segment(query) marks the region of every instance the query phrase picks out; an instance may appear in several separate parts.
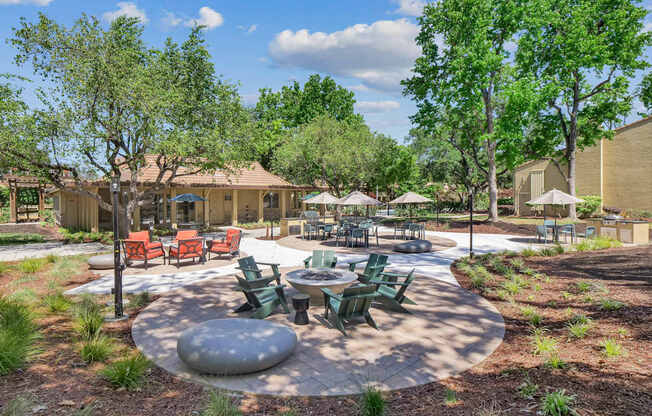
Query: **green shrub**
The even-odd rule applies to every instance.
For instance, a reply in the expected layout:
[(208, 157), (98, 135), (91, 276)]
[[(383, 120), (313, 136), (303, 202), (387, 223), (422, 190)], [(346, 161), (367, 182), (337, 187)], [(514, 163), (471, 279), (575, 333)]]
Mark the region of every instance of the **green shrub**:
[(576, 415), (576, 413), (572, 407), (574, 400), (574, 396), (566, 395), (565, 390), (561, 390), (546, 394), (542, 400), (541, 407), (542, 414), (546, 416), (563, 416)]
[(43, 302), (50, 312), (56, 313), (65, 312), (70, 308), (71, 304), (70, 300), (65, 296), (63, 294), (61, 290), (57, 290), (46, 294), (43, 298)]
[(150, 363), (140, 352), (134, 356), (117, 361), (110, 364), (101, 371), (101, 375), (105, 377), (113, 386), (118, 387), (125, 388), (129, 390), (133, 390), (139, 388), (142, 384), (144, 380), (145, 372), (150, 366)]
[(149, 292), (146, 291), (141, 293), (129, 296), (129, 305), (134, 308), (140, 308), (150, 303), (151, 299), (150, 298)]
[(203, 409), (200, 414), (202, 416), (240, 416), (242, 414), (238, 407), (227, 393), (222, 391), (211, 391), (209, 394)]
[(576, 292), (582, 293), (586, 293), (592, 290), (592, 284), (589, 282), (582, 281), (575, 283)]
[(546, 366), (553, 369), (563, 369), (567, 366), (566, 362), (561, 359), (559, 355), (556, 351), (549, 353), (548, 359), (545, 363)]
[(16, 291), (11, 294), (8, 298), (13, 301), (23, 304), (29, 305), (37, 303), (39, 299), (36, 293), (33, 289), (28, 288), (24, 288)]
[(524, 261), (521, 259), (512, 259), (510, 262), (510, 263), (516, 270), (520, 272), (523, 268), (524, 270), (525, 265)]
[(447, 388), (446, 390), (445, 403), (448, 405), (452, 405), (457, 403), (458, 401), (455, 391)]
[(613, 248), (622, 246), (622, 242), (607, 237), (599, 236), (592, 239), (587, 239), (575, 245), (574, 249), (579, 252), (598, 250)]
[(18, 396), (12, 400), (7, 403), (2, 409), (2, 413), (0, 413), (0, 416), (24, 416), (31, 415), (34, 404), (32, 401), (27, 398), (22, 396)]
[(28, 307), (18, 302), (5, 298), (0, 297), (0, 375), (5, 375), (13, 371), (24, 367), (28, 361), (35, 352), (34, 344), (39, 335), (32, 315)]
[(370, 386), (365, 389), (365, 390), (360, 399), (359, 406), (359, 416), (381, 416), (385, 414), (385, 401), (380, 391)]
[(533, 354), (538, 355), (549, 354), (557, 350), (557, 342), (554, 338), (534, 333), (532, 342), (533, 346)]
[(584, 323), (574, 323), (568, 325), (568, 329), (570, 337), (579, 339), (585, 337), (590, 327), (588, 324)]
[(521, 287), (518, 282), (513, 281), (515, 280), (510, 279), (502, 282), (501, 287), (505, 290), (511, 295), (515, 295), (519, 293), (521, 289)]
[(113, 346), (110, 338), (100, 334), (94, 338), (83, 342), (80, 352), (80, 354), (83, 360), (88, 363), (105, 361), (109, 356), (113, 348)]
[(102, 313), (100, 305), (96, 303), (92, 296), (84, 296), (80, 302), (75, 307), (74, 313), (76, 317), (76, 322), (75, 329), (82, 340), (91, 340), (99, 335), (104, 321), (104, 317)]
[(27, 244), (32, 243), (40, 243), (46, 241), (42, 235), (33, 233), (0, 233), (0, 246), (13, 245)]
[(557, 255), (557, 252), (551, 247), (545, 247), (541, 249), (540, 248), (539, 254), (542, 256), (547, 257), (551, 257)]
[(532, 399), (537, 391), (539, 386), (531, 381), (528, 376), (519, 386), (518, 391), (519, 395), (523, 398), (528, 399)]
[(600, 302), (600, 309), (608, 311), (615, 311), (620, 309), (624, 307), (625, 303), (618, 301), (610, 299), (602, 299)]
[(22, 261), (22, 262), (18, 264), (18, 270), (24, 273), (35, 273), (39, 271), (43, 266), (45, 262), (44, 259), (27, 259)]
[(576, 204), (576, 211), (579, 218), (589, 218), (599, 213), (600, 207), (602, 203), (601, 197), (596, 195), (588, 195), (580, 197), (584, 202)]
[(522, 250), (520, 254), (524, 257), (532, 257), (540, 255), (538, 254), (540, 253), (536, 250), (530, 247), (527, 248), (523, 250)]
[(600, 344), (603, 349), (603, 354), (609, 358), (615, 358), (621, 356), (624, 352), (622, 345), (612, 338), (608, 338), (603, 340)]
[(570, 320), (572, 324), (582, 324), (587, 325), (591, 323), (591, 319), (586, 316), (587, 315), (579, 314), (572, 315), (572, 316)]

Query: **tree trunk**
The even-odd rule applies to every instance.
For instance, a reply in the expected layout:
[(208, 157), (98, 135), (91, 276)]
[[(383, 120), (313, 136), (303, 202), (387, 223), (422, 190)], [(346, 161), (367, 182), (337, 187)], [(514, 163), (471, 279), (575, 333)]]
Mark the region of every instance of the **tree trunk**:
[[(569, 194), (576, 197), (576, 151), (573, 139), (573, 144), (567, 153), (568, 169), (568, 176), (567, 181), (569, 189)], [(576, 204), (571, 204), (569, 207), (569, 218), (572, 220), (577, 220)]]
[(494, 222), (498, 221), (498, 206), (497, 202), (498, 198), (498, 192), (495, 155), (496, 149), (496, 143), (488, 139), (487, 147), (488, 155), (488, 173), (487, 177), (489, 190), (489, 201), (488, 218), (490, 222)]

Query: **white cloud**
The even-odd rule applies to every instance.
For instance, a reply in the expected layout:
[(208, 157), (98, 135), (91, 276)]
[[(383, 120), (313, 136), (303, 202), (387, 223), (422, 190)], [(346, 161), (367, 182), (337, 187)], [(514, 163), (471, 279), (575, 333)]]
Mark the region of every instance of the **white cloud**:
[(39, 6), (46, 6), (54, 0), (0, 0), (0, 5), (27, 5), (31, 4)]
[(144, 10), (138, 8), (136, 4), (132, 2), (118, 2), (117, 4), (118, 10), (110, 12), (105, 12), (103, 15), (103, 19), (108, 22), (110, 22), (121, 16), (137, 18), (144, 24), (149, 21)]
[(360, 92), (366, 92), (370, 91), (370, 88), (362, 84), (357, 84), (359, 85), (355, 85), (347, 87), (346, 88), (353, 91)]
[(250, 94), (242, 94), (241, 97), (242, 103), (246, 106), (251, 107), (255, 106), (258, 101), (259, 95), (259, 93), (254, 93)]
[(205, 6), (199, 9), (199, 17), (195, 19), (191, 19), (186, 22), (186, 26), (192, 27), (199, 26), (205, 26), (207, 30), (211, 30), (216, 28), (222, 25), (224, 20), (222, 15), (218, 12), (209, 7)]
[(252, 33), (257, 30), (257, 24), (253, 24), (249, 26), (238, 25), (237, 28), (249, 34), (250, 33)]
[(177, 16), (173, 13), (168, 11), (164, 11), (165, 15), (162, 19), (162, 22), (165, 26), (170, 27), (175, 27), (181, 24), (183, 20), (183, 19)]
[(399, 109), (401, 105), (396, 101), (358, 101), (355, 105), (356, 111), (364, 113), (383, 113)]
[(377, 21), (370, 25), (360, 24), (348, 27), (341, 31), (330, 33), (317, 32), (311, 33), (306, 29), (296, 31), (286, 30), (276, 35), (269, 46), (269, 55), (278, 65), (330, 73), (334, 75), (356, 78), (365, 86), (380, 90), (397, 92), (401, 90), (400, 81), (409, 76), (415, 60), (420, 54), (420, 49), (415, 42), (419, 29), (417, 25), (404, 18), (392, 21)]
[(418, 0), (394, 0), (393, 2), (399, 5), (398, 9), (394, 10), (394, 13), (399, 14), (411, 16), (421, 16), (426, 2)]

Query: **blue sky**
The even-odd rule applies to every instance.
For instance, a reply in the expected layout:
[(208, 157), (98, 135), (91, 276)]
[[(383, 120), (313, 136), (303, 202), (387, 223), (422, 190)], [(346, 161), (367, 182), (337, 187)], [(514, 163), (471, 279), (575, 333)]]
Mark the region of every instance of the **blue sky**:
[[(276, 90), (294, 80), (304, 82), (311, 73), (333, 76), (339, 84), (356, 91), (357, 111), (363, 114), (371, 128), (399, 139), (405, 138), (411, 126), (409, 116), (415, 112), (414, 103), (402, 96), (399, 81), (407, 76), (419, 51), (413, 40), (418, 31), (416, 18), (424, 4), (419, 0), (298, 1), (282, 0), (199, 1), (147, 0), (121, 1), (36, 0), (0, 0), (0, 38), (8, 39), (22, 15), (32, 22), (41, 11), (62, 24), (70, 25), (84, 12), (107, 21), (120, 14), (138, 17), (145, 23), (145, 38), (150, 45), (160, 46), (168, 36), (182, 42), (193, 24), (198, 23), (207, 25), (206, 36), (217, 71), (227, 79), (240, 84), (240, 92), (246, 104), (255, 104), (258, 88), (269, 87)], [(0, 72), (18, 73), (29, 77), (32, 73), (23, 73), (12, 64), (14, 50), (3, 41), (0, 45)], [(648, 30), (652, 30), (652, 13), (646, 22)], [(652, 0), (642, 2), (652, 11)], [(34, 96), (27, 91), (28, 101)], [(648, 50), (646, 56), (650, 59), (652, 51)]]

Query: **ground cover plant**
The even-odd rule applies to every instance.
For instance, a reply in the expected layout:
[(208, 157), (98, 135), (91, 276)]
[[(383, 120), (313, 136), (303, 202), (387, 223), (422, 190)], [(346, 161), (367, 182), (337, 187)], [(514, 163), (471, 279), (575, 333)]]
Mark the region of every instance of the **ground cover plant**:
[(0, 233), (0, 246), (21, 244), (36, 243), (44, 242), (46, 240), (42, 235), (33, 233)]
[[(506, 328), (503, 344), (481, 364), (457, 376), (436, 383), (382, 394), (385, 414), (416, 415), (432, 414), (465, 415), (522, 415), (526, 409), (543, 414), (564, 403), (579, 414), (643, 414), (652, 403), (645, 381), (649, 365), (645, 337), (652, 306), (649, 299), (652, 248), (619, 248), (592, 252), (574, 252), (548, 257), (535, 256), (527, 257), (506, 253), (464, 259), (452, 268), (460, 284), (491, 301), (504, 317)], [(62, 414), (152, 415), (213, 414), (226, 408), (209, 400), (210, 394), (201, 386), (180, 380), (139, 358), (130, 336), (131, 322), (156, 296), (145, 293), (127, 297), (132, 301), (126, 305), (130, 320), (122, 322), (80, 322), (80, 316), (92, 317), (99, 308), (102, 317), (112, 311), (104, 305), (111, 297), (67, 297), (63, 291), (94, 278), (87, 270), (83, 257), (56, 257), (47, 260), (27, 281), (16, 263), (2, 265), (1, 289), (10, 295), (32, 293), (30, 306), (42, 337), (35, 342), (36, 353), (22, 370), (0, 377), (0, 405), (5, 406), (18, 397), (28, 397), (33, 406), (43, 405)], [(233, 414), (254, 415), (359, 415), (362, 396), (299, 399), (230, 394)], [(520, 290), (502, 300), (498, 295), (505, 281), (516, 282)], [(51, 308), (45, 298), (50, 295), (67, 299), (69, 308)], [(483, 287), (478, 289), (469, 276), (474, 273), (482, 277)], [(571, 327), (588, 327), (580, 336), (571, 334)], [(572, 402), (549, 395), (564, 390), (563, 397), (574, 397)], [(589, 284), (588, 292), (578, 294), (582, 282)], [(85, 341), (81, 334), (98, 334)], [(131, 369), (143, 376), (132, 378)], [(586, 295), (592, 296), (592, 302), (583, 302)], [(609, 307), (616, 302), (623, 303), (619, 308)], [(38, 387), (48, 382), (47, 392)], [(573, 296), (562, 297), (564, 290)]]

